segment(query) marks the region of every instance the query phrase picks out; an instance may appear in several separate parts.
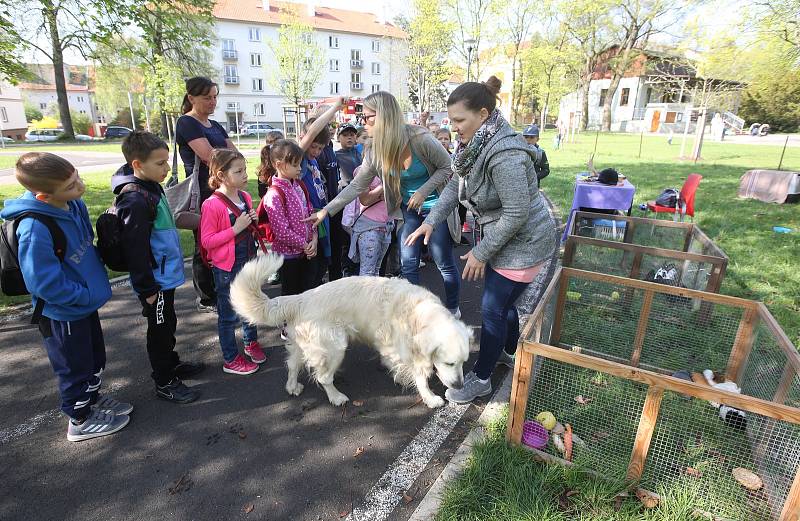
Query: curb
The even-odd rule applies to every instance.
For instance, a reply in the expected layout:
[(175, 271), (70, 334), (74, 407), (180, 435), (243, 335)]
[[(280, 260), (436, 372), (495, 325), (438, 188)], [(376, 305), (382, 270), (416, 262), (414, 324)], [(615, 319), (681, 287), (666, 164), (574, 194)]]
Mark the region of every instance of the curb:
[(513, 370), (509, 370), (503, 380), (501, 385), (492, 397), (477, 421), (478, 425), (471, 430), (450, 460), (407, 521), (429, 521), (434, 518), (441, 504), (445, 488), (458, 477), (467, 464), (473, 445), (483, 440), (485, 436), (484, 427), (494, 421), (501, 415), (502, 407), (506, 405), (510, 399)]

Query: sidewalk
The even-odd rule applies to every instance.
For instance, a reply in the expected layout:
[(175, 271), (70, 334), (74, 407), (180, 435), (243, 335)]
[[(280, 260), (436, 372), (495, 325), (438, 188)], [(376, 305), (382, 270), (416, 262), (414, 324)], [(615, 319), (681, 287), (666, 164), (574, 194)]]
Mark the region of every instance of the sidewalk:
[[(155, 399), (144, 347), (145, 324), (129, 286), (114, 287), (114, 299), (101, 311), (108, 352), (104, 389), (136, 406), (130, 425), (116, 435), (75, 444), (65, 440), (66, 421), (58, 412), (56, 386), (37, 331), (27, 325), (27, 318), (0, 323), (0, 372), (0, 404), (5, 412), (0, 421), (0, 477), (7, 492), (0, 498), (0, 519), (147, 519), (210, 520), (227, 519), (338, 520), (353, 511), (435, 413), (417, 402), (417, 396), (396, 386), (372, 350), (362, 346), (351, 347), (336, 382), (340, 389), (363, 406), (330, 407), (321, 388), (309, 384), (300, 398), (289, 397), (283, 389), (286, 375), (281, 347), (270, 348), (268, 364), (249, 378), (223, 374), (216, 336), (216, 316), (196, 312), (191, 281), (177, 291), (178, 351), (186, 360), (203, 360), (209, 367), (195, 382), (204, 393), (199, 401), (182, 407)], [(479, 325), (480, 284), (463, 283), (461, 305), (466, 323)], [(424, 285), (441, 295), (443, 282), (433, 264), (421, 270)], [(281, 345), (275, 331), (261, 331), (262, 345)], [(443, 395), (443, 386), (434, 378), (431, 388)], [(467, 252), (462, 245), (456, 254)]]

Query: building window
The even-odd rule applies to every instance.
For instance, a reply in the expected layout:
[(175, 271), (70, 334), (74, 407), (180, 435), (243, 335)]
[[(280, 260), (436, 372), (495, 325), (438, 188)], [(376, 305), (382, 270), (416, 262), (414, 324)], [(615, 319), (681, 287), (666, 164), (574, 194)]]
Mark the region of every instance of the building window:
[(354, 83), (360, 83), (361, 81), (361, 77), (360, 73), (356, 72), (352, 73), (351, 74), (351, 82)]
[(309, 33), (305, 33), (302, 37), (304, 41), (307, 45), (311, 45), (313, 42), (313, 34)]
[(335, 36), (329, 36), (329, 48), (339, 49), (339, 38)]
[(261, 40), (260, 28), (256, 27), (250, 27), (249, 30), (249, 40), (255, 42), (260, 42)]
[(224, 76), (227, 78), (234, 78), (238, 76), (237, 66), (235, 65), (225, 65), (224, 68)]
[(330, 72), (339, 72), (340, 68), (339, 67), (339, 60), (337, 59), (331, 59), (329, 63), (330, 63)]
[(263, 103), (256, 103), (254, 104), (253, 115), (256, 116), (265, 116), (265, 104)]
[(665, 119), (665, 123), (675, 123), (676, 121), (676, 112), (667, 112), (666, 115)]
[(381, 90), (381, 88), (380, 84), (373, 84), (371, 88), (371, 92), (373, 93), (377, 92)]
[(380, 65), (382, 65), (378, 62), (373, 62), (372, 65), (372, 74), (376, 75), (380, 75), (381, 74)]
[(600, 95), (599, 102), (598, 106), (604, 106), (605, 100), (607, 95), (608, 89), (601, 89)]
[(331, 82), (330, 85), (330, 94), (339, 94), (339, 82)]
[(84, 114), (87, 112), (84, 110), (80, 110), (80, 114)]
[(251, 53), (250, 56), (250, 62), (251, 66), (256, 67), (261, 67), (262, 65), (262, 57), (260, 53)]
[(264, 80), (260, 78), (253, 78), (252, 81), (252, 90), (255, 92), (262, 92), (263, 90), (263, 84)]
[(312, 69), (313, 65), (313, 59), (310, 57), (308, 56), (304, 58), (304, 68), (308, 70)]
[(351, 60), (361, 60), (361, 54), (359, 49), (355, 49), (351, 50)]
[(629, 88), (623, 88), (621, 92), (620, 101), (620, 106), (627, 106), (629, 102), (629, 98), (630, 90)]
[(79, 102), (83, 102), (84, 100), (83, 96), (77, 96), (77, 101)]
[(372, 43), (372, 51), (377, 53), (381, 51), (381, 44), (380, 40), (373, 40)]
[(0, 120), (2, 120), (2, 122), (8, 122), (8, 117), (6, 107), (0, 107)]
[(45, 110), (47, 108), (47, 104), (45, 103), (40, 103), (39, 105), (41, 110)]
[(222, 49), (225, 51), (234, 51), (235, 49), (235, 41), (232, 39), (223, 39), (222, 42)]

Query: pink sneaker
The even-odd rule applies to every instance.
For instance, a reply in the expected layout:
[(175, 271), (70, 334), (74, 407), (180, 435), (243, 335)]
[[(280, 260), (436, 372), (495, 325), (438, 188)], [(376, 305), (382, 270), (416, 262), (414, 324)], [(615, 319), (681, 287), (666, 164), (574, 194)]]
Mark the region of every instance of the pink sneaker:
[(254, 373), (259, 369), (258, 365), (248, 360), (239, 353), (232, 361), (224, 364), (223, 367), (223, 371), (231, 374), (246, 375)]
[(244, 353), (251, 359), (253, 363), (260, 364), (264, 363), (267, 359), (266, 355), (258, 342), (254, 341), (244, 347)]

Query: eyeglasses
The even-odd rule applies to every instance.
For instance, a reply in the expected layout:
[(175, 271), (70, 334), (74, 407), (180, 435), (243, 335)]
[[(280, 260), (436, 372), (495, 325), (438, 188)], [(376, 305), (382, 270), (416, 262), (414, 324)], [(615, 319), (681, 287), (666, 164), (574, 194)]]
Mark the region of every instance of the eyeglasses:
[(364, 116), (365, 122), (372, 124), (374, 124), (376, 116), (378, 115), (374, 114), (370, 114), (370, 115), (365, 114)]

